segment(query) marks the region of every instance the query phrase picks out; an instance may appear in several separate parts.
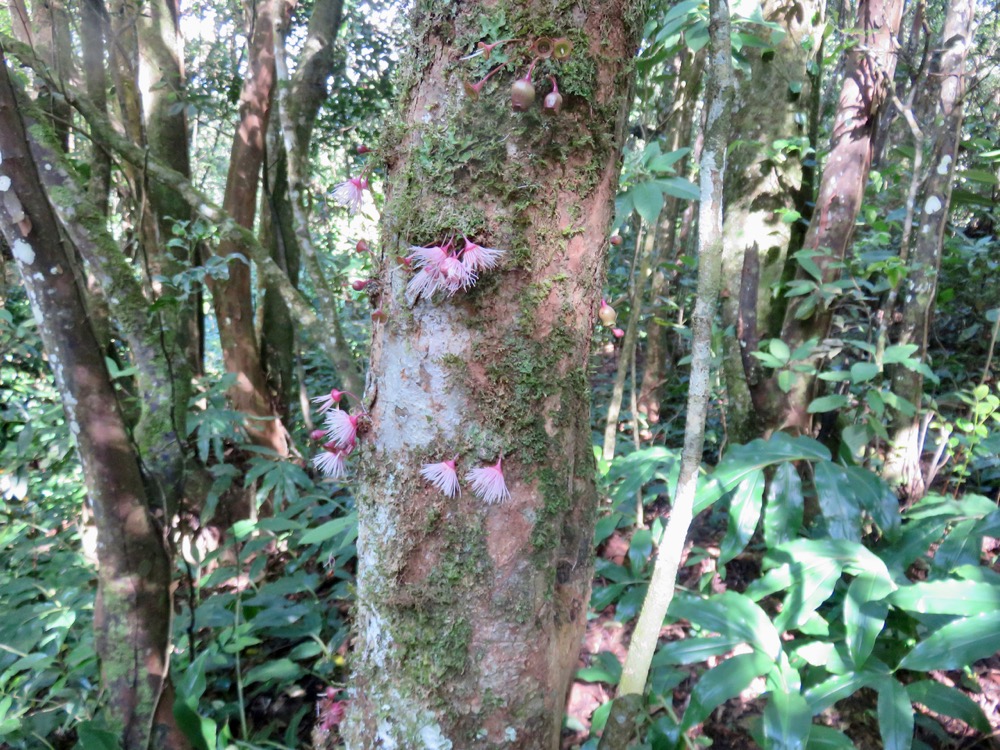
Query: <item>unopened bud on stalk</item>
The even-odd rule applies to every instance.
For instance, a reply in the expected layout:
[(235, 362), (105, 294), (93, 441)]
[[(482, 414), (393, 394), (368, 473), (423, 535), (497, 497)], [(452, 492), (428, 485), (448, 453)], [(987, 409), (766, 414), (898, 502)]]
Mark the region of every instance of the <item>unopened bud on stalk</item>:
[(602, 298), (599, 310), (599, 317), (603, 325), (610, 327), (614, 326), (617, 319), (617, 312)]
[(511, 87), (511, 97), (512, 109), (517, 112), (523, 112), (527, 110), (535, 100), (535, 89), (530, 79), (531, 70), (524, 78), (516, 80)]

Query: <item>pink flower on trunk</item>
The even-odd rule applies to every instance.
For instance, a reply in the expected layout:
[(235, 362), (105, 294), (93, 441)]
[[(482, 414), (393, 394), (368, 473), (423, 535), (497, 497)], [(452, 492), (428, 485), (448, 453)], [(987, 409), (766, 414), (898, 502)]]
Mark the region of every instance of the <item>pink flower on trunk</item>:
[(448, 497), (454, 497), (461, 494), (456, 468), (456, 461), (452, 459), (437, 463), (423, 465), (420, 474)]
[(366, 178), (360, 177), (354, 177), (338, 184), (334, 189), (332, 196), (335, 202), (348, 208), (350, 213), (355, 214), (361, 209), (364, 198), (364, 191), (369, 188), (369, 184)]
[(340, 409), (336, 409), (329, 412), (326, 418), (327, 437), (337, 446), (346, 449), (353, 446), (357, 435), (358, 417)]
[(510, 498), (510, 493), (506, 485), (502, 467), (502, 456), (495, 465), (473, 469), (468, 472), (465, 478), (472, 486), (472, 490), (475, 495), (488, 504), (492, 504), (506, 500)]
[(326, 476), (335, 479), (342, 478), (346, 473), (346, 458), (350, 450), (342, 448), (333, 442), (329, 442), (323, 446), (324, 449), (322, 453), (314, 457), (312, 462), (316, 469)]
[(462, 254), (462, 263), (468, 269), (470, 273), (475, 274), (485, 270), (490, 270), (496, 267), (505, 254), (505, 250), (483, 247), (464, 237), (465, 242)]
[(332, 389), (329, 394), (317, 397), (312, 399), (312, 403), (317, 404), (319, 408), (318, 407), (317, 413), (322, 414), (326, 412), (339, 402), (343, 394), (344, 393), (336, 389)]

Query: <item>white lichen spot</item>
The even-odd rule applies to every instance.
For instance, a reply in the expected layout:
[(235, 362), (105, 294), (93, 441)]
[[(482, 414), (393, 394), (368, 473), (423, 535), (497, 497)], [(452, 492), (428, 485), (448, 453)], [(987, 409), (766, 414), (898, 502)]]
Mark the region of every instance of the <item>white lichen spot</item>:
[(424, 726), (420, 731), (421, 740), (423, 741), (425, 750), (452, 750), (453, 746), (452, 741), (444, 736), (440, 727), (437, 723)]
[(927, 214), (932, 215), (942, 208), (942, 202), (936, 195), (932, 195), (925, 201), (924, 212)]
[(399, 747), (392, 732), (390, 724), (386, 720), (382, 720), (377, 724), (376, 739), (376, 746), (388, 750), (395, 750)]
[(18, 239), (13, 242), (12, 251), (15, 259), (25, 265), (30, 265), (34, 262), (35, 254), (29, 243), (21, 239)]
[(44, 166), (45, 171), (51, 171), (53, 168), (51, 164), (47, 163)]
[(952, 158), (950, 154), (945, 154), (942, 158), (936, 170), (937, 174), (943, 176), (947, 175), (949, 171)]
[(10, 189), (11, 184), (11, 180), (8, 176), (4, 175), (0, 175), (0, 192), (5, 192)]
[(507, 741), (512, 742), (516, 741), (517, 737), (517, 732), (515, 728), (509, 725), (504, 731), (505, 737)]

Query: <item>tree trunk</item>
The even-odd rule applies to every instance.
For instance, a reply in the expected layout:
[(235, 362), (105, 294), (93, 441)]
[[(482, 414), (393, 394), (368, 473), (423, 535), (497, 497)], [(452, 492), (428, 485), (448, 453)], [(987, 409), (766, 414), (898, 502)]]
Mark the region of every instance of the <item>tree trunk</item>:
[(107, 716), (127, 750), (144, 750), (150, 745), (167, 748), (187, 748), (172, 716), (172, 692), (168, 678), (170, 621), (170, 566), (162, 531), (152, 516), (139, 465), (84, 304), (83, 294), (71, 271), (74, 260), (41, 187), (38, 168), (31, 157), (5, 61), (0, 54), (0, 169), (6, 185), (0, 229), (16, 258), (79, 451), (90, 502), (94, 507), (99, 537), (98, 597), (95, 607), (96, 648), (101, 659), (102, 682), (108, 702)]
[[(558, 748), (564, 703), (585, 625), (592, 569), (591, 540), (596, 509), (587, 376), (588, 352), (603, 279), (603, 261), (619, 169), (619, 151), (631, 98), (632, 59), (644, 19), (644, 4), (599, 0), (560, 11), (537, 0), (499, 9), (486, 2), (420, 4), (413, 15), (415, 48), (405, 70), (399, 115), (391, 123), (383, 145), (390, 186), (383, 215), (380, 305), (389, 318), (374, 329), (366, 415), (361, 417), (356, 658), (346, 736), (349, 748)], [(429, 299), (404, 290), (413, 273), (398, 259), (416, 246), (440, 246), (459, 238), (507, 252), (494, 270), (483, 270), (475, 288)], [(421, 478), (421, 465), (456, 458), (459, 475), (491, 465), (483, 479), (504, 477), (511, 497), (488, 505), (466, 479), (462, 496), (450, 499)], [(511, 83), (526, 74), (533, 57), (530, 48), (541, 32), (573, 43), (568, 61), (544, 60), (533, 70), (539, 99), (524, 112), (511, 111)], [(483, 55), (460, 61), (482, 42), (503, 41), (514, 68), (492, 78), (478, 97), (463, 96), (463, 82), (474, 86), (495, 64)], [(551, 118), (541, 115), (540, 99), (550, 91), (545, 74), (557, 77), (563, 110)]]
[(677, 486), (667, 526), (658, 542), (658, 551), (653, 573), (631, 640), (614, 702), (599, 746), (601, 750), (626, 750), (629, 746), (644, 705), (643, 699), (651, 663), (666, 614), (675, 591), (677, 573), (693, 515), (694, 500), (704, 448), (705, 429), (711, 393), (712, 329), (722, 284), (723, 226), (723, 199), (727, 165), (727, 148), (730, 139), (734, 86), (731, 62), (730, 12), (727, 0), (709, 0), (710, 42), (706, 95), (706, 122), (704, 146), (700, 161), (700, 191), (698, 231), (698, 267), (697, 292), (692, 319), (692, 355), (683, 446)]
[[(885, 98), (885, 88), (892, 80), (896, 62), (893, 44), (901, 20), (902, 0), (860, 0), (857, 13), (860, 42), (847, 51), (846, 71), (837, 106), (830, 151), (821, 178), (816, 206), (802, 248), (817, 253), (813, 260), (821, 275), (820, 286), (834, 282), (840, 277), (840, 263), (845, 259), (863, 197), (871, 162), (874, 127)], [(812, 339), (823, 340), (830, 329), (835, 301), (826, 304), (818, 287), (815, 292), (791, 298), (785, 312), (781, 338), (792, 350)], [(767, 427), (786, 428), (796, 432), (811, 432), (811, 415), (806, 411), (813, 396), (816, 374), (797, 373), (790, 391), (778, 400), (778, 407), (768, 416)], [(799, 266), (795, 274), (799, 280), (813, 280), (812, 276)]]
[[(664, 385), (673, 367), (668, 339), (668, 328), (656, 320), (665, 316), (661, 310), (661, 301), (669, 296), (669, 291), (677, 274), (664, 268), (670, 263), (675, 262), (680, 254), (680, 243), (678, 239), (678, 220), (681, 213), (682, 201), (676, 197), (667, 195), (656, 229), (656, 257), (649, 289), (651, 314), (646, 322), (646, 348), (642, 379), (637, 400), (638, 413), (644, 415), (648, 425), (658, 424), (660, 417), (660, 406), (663, 399)], [(670, 151), (693, 145), (692, 130), (698, 102), (705, 56), (704, 52), (692, 53), (685, 50), (673, 96), (673, 109), (678, 115), (673, 131)], [(678, 176), (687, 176), (689, 164), (698, 158), (689, 154), (678, 162), (676, 168)]]
[[(722, 301), (723, 326), (739, 329), (740, 319), (753, 319), (761, 323), (761, 339), (778, 335), (780, 326), (769, 326), (774, 286), (780, 282), (788, 254), (796, 251), (798, 221), (789, 221), (789, 215), (812, 198), (810, 185), (804, 182), (803, 161), (816, 158), (809, 148), (808, 115), (813, 97), (818, 95), (815, 77), (808, 71), (820, 48), (821, 4), (812, 0), (801, 0), (792, 14), (788, 12), (787, 4), (778, 0), (765, 0), (762, 10), (765, 20), (781, 24), (786, 36), (766, 56), (761, 49), (746, 48), (751, 73), (739, 83), (732, 130), (741, 136), (728, 155), (730, 171), (726, 184), (723, 265), (724, 291)], [(762, 435), (762, 424), (750, 389), (767, 389), (769, 384), (744, 371), (747, 348), (756, 349), (756, 337), (725, 336), (724, 370), (727, 395), (726, 418), (729, 441), (742, 444)], [(741, 287), (745, 254), (755, 245), (759, 261), (754, 294), (746, 300), (753, 310), (741, 310)], [(772, 144), (783, 139), (788, 145), (779, 148)], [(768, 395), (757, 393), (758, 401)]]
[[(916, 344), (918, 348), (912, 356), (922, 362), (926, 359), (929, 327), (936, 295), (937, 277), (948, 216), (963, 115), (963, 98), (965, 87), (965, 61), (972, 42), (973, 0), (952, 0), (949, 5), (941, 38), (941, 46), (928, 78), (928, 99), (936, 102), (930, 139), (932, 144), (926, 175), (918, 195), (918, 228), (910, 255), (904, 293), (899, 296), (899, 325), (896, 338), (897, 345)], [(917, 408), (913, 415), (896, 410), (889, 429), (893, 443), (882, 474), (906, 497), (915, 500), (922, 496), (925, 489), (921, 465), (920, 424), (923, 376), (920, 372), (896, 365), (892, 373), (892, 392)]]
[[(285, 456), (287, 448), (283, 425), (277, 417), (264, 374), (255, 331), (250, 269), (247, 249), (230, 236), (219, 242), (218, 255), (228, 259), (228, 279), (212, 281), (212, 294), (226, 371), (236, 375), (238, 381), (229, 392), (233, 407), (248, 416), (247, 433), (255, 443)], [(255, 218), (257, 189), (264, 151), (264, 142), (269, 120), (274, 74), (272, 0), (257, 0), (252, 5), (250, 45), (250, 67), (241, 96), (240, 116), (232, 146), (223, 205), (224, 210), (241, 226), (251, 229)], [(246, 517), (247, 509), (234, 509), (235, 517)]]

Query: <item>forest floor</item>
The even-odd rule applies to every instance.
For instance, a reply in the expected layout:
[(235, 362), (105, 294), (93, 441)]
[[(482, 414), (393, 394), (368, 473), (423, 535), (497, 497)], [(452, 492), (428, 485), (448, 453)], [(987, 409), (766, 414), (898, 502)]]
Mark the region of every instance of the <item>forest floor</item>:
[[(959, 671), (931, 673), (934, 678), (947, 685), (960, 688), (981, 706), (992, 727), (992, 734), (985, 736), (957, 720), (939, 716), (919, 707), (919, 711), (933, 720), (917, 722), (916, 739), (933, 750), (1000, 750), (1000, 658), (999, 654), (975, 663), (970, 674)], [(722, 705), (691, 735), (708, 737), (714, 750), (747, 750), (758, 746), (751, 737), (749, 726), (763, 711), (763, 679), (738, 696)], [(821, 715), (822, 723), (841, 730), (851, 738), (858, 749), (871, 750), (882, 747), (876, 715), (877, 692), (865, 688)], [(611, 652), (623, 664), (634, 621), (623, 625), (615, 619), (613, 604), (590, 619), (580, 655), (580, 668), (589, 666), (600, 652)], [(567, 712), (571, 723), (584, 729), (576, 731), (564, 730), (562, 748), (568, 750), (579, 747), (587, 738), (593, 710), (614, 696), (614, 687), (605, 684), (577, 681), (572, 685)], [(748, 552), (727, 563), (723, 577), (716, 570), (710, 584), (714, 593), (731, 590), (741, 592), (761, 575), (759, 562)], [(705, 513), (695, 519), (687, 544), (688, 551), (695, 545), (716, 554), (725, 530), (713, 526), (710, 514)], [(619, 564), (623, 563), (629, 547), (628, 530), (618, 530), (597, 550), (600, 556)], [(678, 585), (696, 590), (703, 575), (713, 570), (715, 558), (707, 557), (680, 570)], [(699, 669), (691, 666), (689, 676), (673, 691), (673, 706), (677, 715), (682, 715)], [(660, 640), (674, 640), (688, 636), (688, 629), (682, 622), (664, 626)], [(1000, 540), (987, 538), (984, 553), (992, 559), (1000, 553)], [(662, 514), (667, 503), (657, 503)], [(1000, 572), (1000, 562), (993, 568)]]

